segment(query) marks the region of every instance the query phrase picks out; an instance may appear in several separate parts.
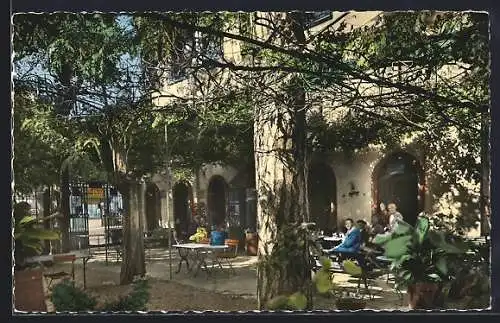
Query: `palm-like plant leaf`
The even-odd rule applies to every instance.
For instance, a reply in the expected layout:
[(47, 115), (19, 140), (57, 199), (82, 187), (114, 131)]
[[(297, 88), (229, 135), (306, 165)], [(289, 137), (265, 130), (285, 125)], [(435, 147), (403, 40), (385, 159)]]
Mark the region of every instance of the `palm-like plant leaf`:
[(373, 242), (375, 244), (380, 245), (384, 245), (384, 244), (392, 239), (392, 233), (386, 233), (382, 234), (379, 234), (374, 237)]
[(385, 252), (385, 256), (392, 259), (397, 259), (399, 258), (408, 252), (409, 246), (412, 239), (412, 235), (404, 235), (406, 236), (401, 236), (393, 239), (384, 244)]
[(430, 224), (429, 219), (425, 217), (419, 217), (417, 220), (416, 228), (416, 232), (418, 237), (418, 240), (419, 244), (422, 244), (426, 237), (429, 230)]
[(332, 281), (330, 278), (329, 272), (327, 271), (321, 270), (315, 275), (314, 279), (315, 285), (318, 292), (322, 294), (328, 292), (332, 287)]
[(60, 236), (59, 232), (51, 230), (42, 230), (34, 228), (29, 228), (24, 231), (23, 236), (24, 236), (28, 239), (43, 240), (57, 240), (61, 237)]
[(447, 261), (445, 257), (439, 257), (435, 264), (437, 269), (444, 275), (448, 275), (448, 268)]
[(24, 216), (17, 224), (20, 226), (25, 226), (29, 224), (35, 223), (36, 222), (36, 218), (33, 216)]
[(305, 295), (299, 292), (297, 292), (289, 296), (288, 301), (288, 306), (293, 309), (298, 310), (304, 310), (307, 306), (307, 299)]
[(408, 223), (404, 221), (398, 221), (397, 224), (394, 229), (394, 233), (397, 235), (403, 235), (407, 234), (414, 229), (413, 228), (409, 223)]

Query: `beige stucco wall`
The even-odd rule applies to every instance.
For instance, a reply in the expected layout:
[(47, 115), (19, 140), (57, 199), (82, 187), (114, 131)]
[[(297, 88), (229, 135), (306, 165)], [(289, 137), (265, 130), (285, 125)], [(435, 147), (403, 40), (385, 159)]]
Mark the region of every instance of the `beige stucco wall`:
[(209, 164), (203, 166), (198, 173), (198, 202), (207, 204), (207, 195), (209, 183), (213, 176), (220, 176), (224, 179), (227, 185), (237, 174), (237, 170), (230, 166), (224, 166), (213, 164)]
[[(342, 223), (344, 219), (349, 218), (356, 220), (364, 220), (370, 223), (371, 221), (373, 198), (372, 194), (373, 174), (376, 167), (384, 158), (393, 152), (383, 153), (382, 147), (372, 146), (354, 153), (353, 157), (348, 159), (341, 154), (337, 154), (328, 159), (327, 162), (331, 167), (335, 175), (336, 181), (337, 194), (336, 198), (337, 204), (337, 216), (338, 224)], [(401, 150), (413, 155), (422, 165), (423, 159), (421, 151), (416, 147), (408, 146)], [(351, 188), (351, 182), (354, 186), (356, 191), (359, 191), (359, 195), (349, 196)], [(430, 209), (433, 203), (426, 197), (424, 209)]]
[[(372, 174), (377, 163), (388, 153), (382, 153), (384, 147), (371, 147), (354, 154), (353, 160), (347, 160), (341, 155), (332, 156), (327, 162), (332, 168), (336, 177), (337, 197), (337, 217), (339, 221), (348, 217), (370, 221), (372, 201)], [(276, 146), (276, 130), (267, 123), (261, 124), (257, 122), (255, 128), (260, 134), (256, 143), (256, 167), (259, 174), (265, 174), (266, 178), (257, 178), (257, 188), (262, 181), (268, 182), (280, 181), (281, 172), (275, 154), (263, 152)], [(197, 202), (206, 202), (206, 194), (210, 178), (215, 175), (221, 175), (228, 183), (236, 174), (236, 169), (214, 165), (207, 165), (200, 170), (197, 181), (191, 182)], [(356, 28), (372, 24), (381, 13), (379, 10), (370, 12), (350, 12), (343, 20), (347, 25), (346, 32)], [(433, 183), (428, 182), (426, 177), (425, 211), (430, 212), (441, 209), (451, 209), (450, 204), (454, 203), (433, 194)], [(242, 58), (240, 52), (240, 42), (224, 38), (223, 49), (225, 58), (235, 63), (241, 62)], [(191, 95), (188, 80), (164, 86), (162, 93), (168, 95), (186, 96), (186, 94)], [(346, 109), (331, 109), (335, 105), (328, 103), (329, 98), (322, 93), (320, 94), (309, 94), (309, 97), (321, 95), (324, 116), (333, 121)], [(425, 165), (422, 147), (415, 146), (411, 139), (402, 142), (401, 149), (417, 157), (425, 171)], [(266, 40), (267, 30), (261, 26), (254, 26), (255, 37), (261, 40)], [(458, 73), (457, 68), (446, 67), (439, 71), (443, 75), (453, 79)], [(307, 35), (314, 35), (330, 24), (328, 21), (311, 29)], [(390, 88), (380, 89), (367, 84), (361, 84), (360, 87), (368, 91), (390, 91)], [(351, 187), (351, 181), (359, 192), (358, 196), (349, 197), (348, 193)], [(168, 103), (169, 98), (161, 98), (154, 102), (160, 106)], [(165, 199), (162, 199), (162, 220), (166, 213)], [(390, 77), (396, 77), (390, 66), (386, 71)], [(280, 13), (258, 13), (259, 15), (266, 16)], [(265, 200), (266, 196), (258, 196), (259, 201)], [(352, 80), (354, 85), (359, 85), (359, 80)], [(259, 202), (257, 213), (261, 213)], [(172, 210), (172, 202), (169, 202), (170, 210)], [(380, 113), (387, 113), (381, 109)], [(268, 169), (272, 165), (272, 169)]]

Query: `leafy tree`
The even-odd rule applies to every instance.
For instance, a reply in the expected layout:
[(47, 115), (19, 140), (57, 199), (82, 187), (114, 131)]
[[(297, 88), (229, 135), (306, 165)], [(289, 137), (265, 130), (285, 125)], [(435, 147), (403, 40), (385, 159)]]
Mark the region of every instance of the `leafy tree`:
[[(253, 88), (252, 104), (259, 108), (255, 116), (255, 138), (258, 179), (268, 178), (271, 182), (259, 187), (259, 220), (261, 227), (261, 254), (270, 254), (262, 246), (272, 246), (283, 213), (294, 218), (294, 212), (288, 213), (291, 201), (286, 196), (284, 187), (297, 188), (294, 167), (303, 161), (297, 150), (306, 133), (298, 135), (293, 100), (303, 87), (308, 93), (304, 106), (308, 111), (306, 124), (309, 153), (334, 150), (351, 153), (372, 143), (381, 144), (388, 148), (401, 145), (403, 140), (410, 136), (423, 143), (430, 156), (434, 150), (438, 163), (428, 162), (441, 170), (439, 180), (451, 180), (455, 186), (459, 181), (456, 176), (474, 179), (478, 171), (484, 174), (483, 187), (489, 187), (487, 168), (481, 169), (477, 157), (479, 151), (483, 152), (483, 160), (488, 159), (487, 133), (489, 97), (487, 89), (488, 70), (487, 21), (484, 15), (461, 13), (449, 13), (438, 15), (432, 12), (382, 14), (374, 24), (364, 28), (346, 30), (346, 24), (331, 24), (313, 35), (308, 34), (305, 44), (290, 26), (290, 15), (282, 13), (264, 13), (246, 16), (251, 22), (244, 31), (227, 25), (221, 26), (204, 22), (184, 20), (182, 15), (156, 14), (155, 18), (170, 26), (194, 33), (223, 37), (228, 40), (238, 42), (245, 51), (245, 57), (238, 62), (226, 57), (213, 58), (192, 54), (199, 59), (186, 67), (195, 79), (202, 69), (208, 76), (203, 79), (232, 79), (222, 84), (232, 84), (233, 88)], [(442, 148), (450, 142), (444, 134), (458, 132), (458, 139), (452, 139), (454, 147), (467, 147), (450, 158)], [(454, 170), (450, 165), (442, 166), (451, 160), (465, 167), (461, 170)], [(477, 50), (472, 54), (468, 49), (470, 39), (474, 40)], [(473, 125), (478, 119), (483, 121), (482, 132)], [(336, 119), (325, 119), (324, 114), (336, 114)], [(287, 280), (294, 273), (290, 272), (278, 279)], [(281, 163), (286, 170), (276, 172), (277, 166)], [(271, 143), (264, 143), (270, 136), (276, 139)], [(483, 138), (483, 145), (471, 138)], [(260, 34), (254, 32), (258, 27), (265, 30)], [(275, 168), (274, 177), (268, 175), (270, 170)], [(482, 57), (477, 61), (473, 60), (474, 54)]]

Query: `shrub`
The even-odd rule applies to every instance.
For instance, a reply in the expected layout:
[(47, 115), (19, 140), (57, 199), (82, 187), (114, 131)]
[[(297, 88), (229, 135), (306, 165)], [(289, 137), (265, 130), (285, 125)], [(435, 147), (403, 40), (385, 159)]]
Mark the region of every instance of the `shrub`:
[(149, 299), (149, 286), (147, 280), (139, 280), (134, 283), (134, 289), (129, 295), (120, 297), (117, 301), (113, 301), (105, 304), (101, 310), (107, 311), (111, 311), (115, 312), (120, 311), (142, 311), (146, 310), (146, 305)]
[(57, 311), (64, 312), (68, 311), (73, 312), (87, 311), (94, 310), (97, 303), (97, 301), (94, 297), (90, 296), (84, 291), (76, 286), (69, 280), (65, 280), (60, 283), (54, 286), (51, 297), (51, 301), (54, 305)]
[(51, 300), (56, 310), (61, 312), (101, 311), (111, 311), (115, 312), (122, 311), (139, 311), (146, 310), (146, 305), (149, 299), (149, 285), (147, 280), (139, 280), (134, 283), (133, 291), (128, 295), (119, 297), (119, 299), (115, 301), (107, 302), (103, 305), (98, 307), (96, 298), (88, 294), (83, 290), (77, 287), (69, 280), (64, 280), (64, 281), (56, 285), (53, 290), (51, 297)]

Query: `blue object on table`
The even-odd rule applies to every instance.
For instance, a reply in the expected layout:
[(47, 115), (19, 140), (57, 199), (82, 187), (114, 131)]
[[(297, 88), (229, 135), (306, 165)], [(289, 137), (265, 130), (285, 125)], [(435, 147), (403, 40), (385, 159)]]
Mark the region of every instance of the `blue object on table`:
[(210, 244), (213, 245), (224, 245), (226, 233), (223, 231), (212, 231), (211, 234)]

